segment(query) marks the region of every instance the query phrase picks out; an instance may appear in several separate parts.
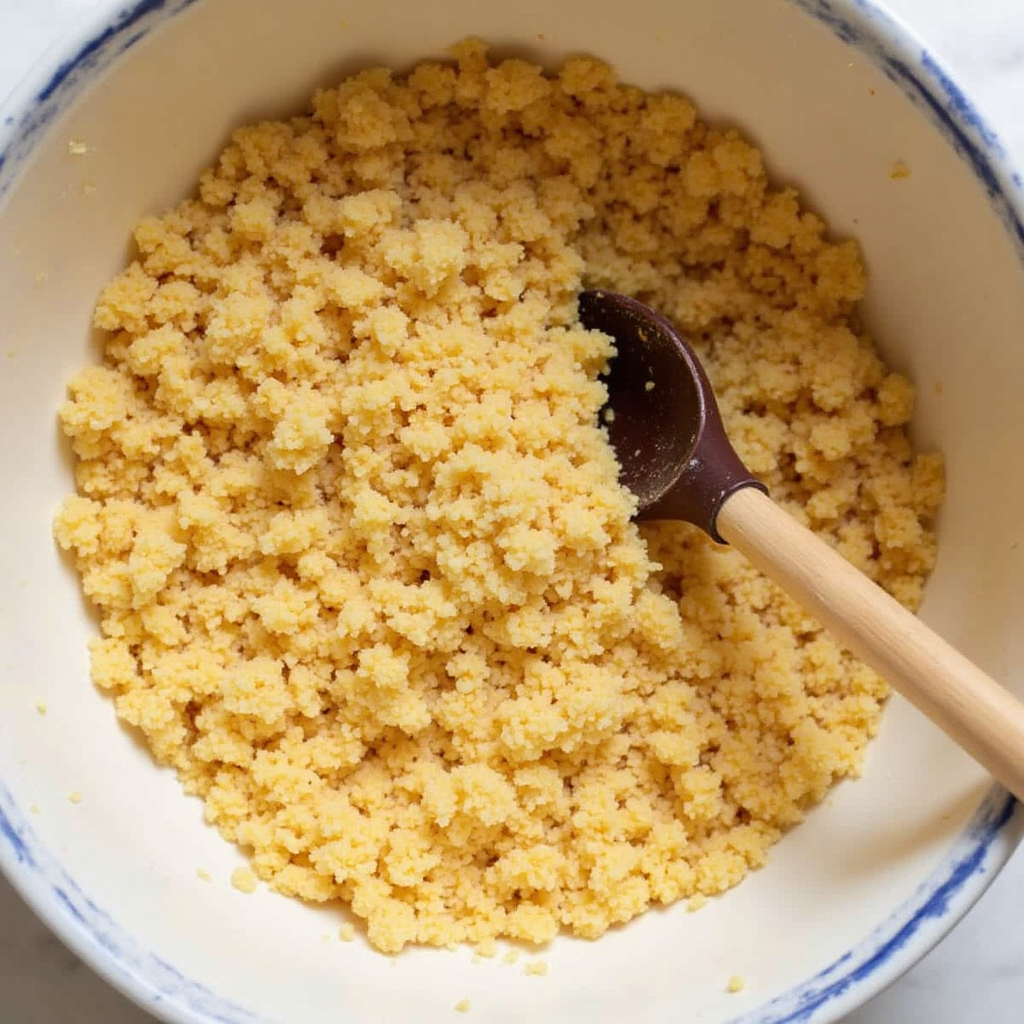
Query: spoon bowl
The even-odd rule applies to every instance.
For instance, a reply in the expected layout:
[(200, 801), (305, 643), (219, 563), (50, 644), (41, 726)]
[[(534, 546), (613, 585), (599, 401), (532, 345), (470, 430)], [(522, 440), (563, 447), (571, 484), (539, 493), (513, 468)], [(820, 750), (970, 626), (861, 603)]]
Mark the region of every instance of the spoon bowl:
[(579, 296), (580, 321), (589, 328), (598, 327), (615, 338), (618, 352), (614, 371), (606, 380), (609, 395), (604, 417), (610, 439), (619, 458), (621, 482), (638, 498), (638, 514), (642, 517), (671, 491), (691, 459), (710, 413), (707, 398), (713, 399), (699, 363), (666, 319), (629, 297), (592, 290)]

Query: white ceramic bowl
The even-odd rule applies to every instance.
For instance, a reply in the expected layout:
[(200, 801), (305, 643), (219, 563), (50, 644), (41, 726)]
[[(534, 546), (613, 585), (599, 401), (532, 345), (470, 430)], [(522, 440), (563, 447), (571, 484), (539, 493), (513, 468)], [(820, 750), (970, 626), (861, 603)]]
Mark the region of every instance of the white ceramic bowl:
[[(862, 239), (872, 277), (867, 311), (886, 358), (920, 384), (917, 439), (947, 455), (948, 494), (940, 522), (940, 560), (927, 592), (924, 617), (1009, 686), (1024, 690), (1024, 637), (1015, 620), (1024, 600), (1018, 385), (1024, 374), (1024, 284), (1021, 180), (1008, 168), (998, 143), (936, 61), (891, 17), (865, 0), (632, 0), (628, 3), (533, 0), (487, 5), (474, 0), (380, 0), (354, 8), (328, 0), (137, 0), (106, 7), (13, 96), (0, 120), (0, 459), (6, 481), (0, 565), (0, 865), (34, 908), (93, 967), (158, 1017), (193, 1024), (354, 1024), (452, 1021), (456, 1000), (470, 998), (473, 1019), (495, 1022), (824, 1022), (841, 1017), (917, 960), (979, 896), (1021, 836), (1022, 816), (964, 755), (899, 699), (893, 700), (861, 781), (843, 786), (775, 850), (768, 867), (699, 913), (654, 912), (594, 943), (560, 939), (546, 955), (551, 974), (540, 980), (494, 963), (472, 965), (470, 952), (410, 951), (393, 963), (361, 945), (321, 941), (338, 926), (334, 915), (262, 892), (245, 898), (225, 883), (239, 856), (201, 821), (200, 807), (117, 725), (111, 705), (89, 685), (85, 646), (95, 627), (50, 536), (51, 512), (70, 486), (69, 461), (56, 435), (55, 411), (71, 372), (97, 355), (87, 326), (98, 288), (124, 262), (131, 223), (180, 199), (236, 123), (298, 109), (315, 86), (372, 61), (404, 66), (471, 33), (551, 63), (572, 50), (606, 56), (628, 81), (690, 93), (707, 117), (739, 122), (764, 147), (776, 179), (795, 182), (839, 231)], [(748, 980), (740, 995), (725, 992), (731, 974)], [(897, 159), (912, 170), (904, 181), (888, 176)], [(87, 155), (69, 155), (71, 138), (87, 141)], [(213, 886), (196, 878), (200, 864), (215, 877)]]

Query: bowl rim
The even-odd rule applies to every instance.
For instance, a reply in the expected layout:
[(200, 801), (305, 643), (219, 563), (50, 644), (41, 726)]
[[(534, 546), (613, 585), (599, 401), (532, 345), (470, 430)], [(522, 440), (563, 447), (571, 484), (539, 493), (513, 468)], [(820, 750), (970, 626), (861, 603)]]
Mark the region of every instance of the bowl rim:
[[(984, 893), (1024, 837), (1024, 809), (1000, 786), (993, 784), (932, 875), (854, 948), (796, 987), (730, 1022), (734, 1024), (830, 1024), (851, 1012), (899, 978), (945, 937)], [(0, 779), (0, 871), (44, 924), (97, 974), (141, 1008), (170, 1024), (271, 1024), (265, 1019), (214, 994), (138, 944), (79, 888), (54, 855), (42, 845), (26, 817)], [(940, 132), (975, 174), (1024, 264), (1024, 176), (1013, 165), (1002, 141), (934, 52), (878, 0), (786, 0), (816, 20), (884, 73)], [(80, 96), (92, 75), (103, 71), (129, 48), (199, 0), (136, 0), (121, 7), (116, 0), (104, 0), (62, 33), (0, 105), (0, 208), (48, 126)]]

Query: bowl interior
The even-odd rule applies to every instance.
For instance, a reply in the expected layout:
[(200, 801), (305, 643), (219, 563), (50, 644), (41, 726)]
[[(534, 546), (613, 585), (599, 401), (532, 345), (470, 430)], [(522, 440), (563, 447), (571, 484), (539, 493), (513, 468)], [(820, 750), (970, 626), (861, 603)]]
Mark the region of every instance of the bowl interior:
[[(99, 353), (87, 326), (97, 291), (125, 260), (132, 223), (181, 199), (237, 123), (299, 111), (315, 86), (377, 62), (401, 68), (471, 34), (552, 65), (568, 53), (587, 52), (609, 59), (626, 81), (688, 93), (706, 118), (736, 123), (764, 149), (775, 179), (795, 183), (838, 233), (861, 239), (871, 275), (867, 313), (885, 358), (918, 382), (917, 441), (946, 454), (949, 491), (941, 517), (939, 563), (928, 589), (923, 617), (997, 677), (1024, 694), (1024, 638), (1013, 620), (1024, 599), (1024, 547), (1020, 547), (1021, 479), (1013, 472), (1018, 388), (1024, 367), (1024, 271), (1012, 239), (974, 173), (933, 124), (880, 69), (797, 5), (753, 0), (636, 0), (627, 7), (601, 2), (581, 15), (578, 5), (542, 0), (483, 5), (464, 0), (428, 4), (388, 0), (350, 10), (327, 0), (205, 0), (183, 11), (125, 51), (43, 135), (0, 209), (0, 460), (8, 481), (0, 592), (0, 771), (9, 818), (61, 864), (97, 911), (120, 926), (106, 953), (127, 961), (153, 950), (173, 977), (190, 978), (254, 1015), (210, 1009), (183, 983), (150, 1005), (174, 1020), (449, 1021), (460, 998), (487, 1021), (722, 1020), (739, 1017), (798, 985), (855, 947), (942, 863), (988, 789), (985, 775), (911, 708), (894, 698), (861, 780), (841, 787), (774, 851), (768, 867), (698, 913), (654, 912), (595, 943), (560, 939), (545, 954), (549, 977), (530, 977), (497, 961), (473, 963), (471, 952), (412, 951), (393, 961), (335, 936), (345, 917), (336, 909), (310, 909), (263, 891), (244, 897), (227, 883), (241, 857), (202, 823), (201, 810), (115, 721), (112, 706), (89, 686), (86, 643), (96, 627), (49, 532), (53, 510), (70, 486), (70, 464), (54, 420), (69, 375)], [(732, 974), (748, 982), (742, 994), (726, 993)], [(910, 177), (889, 177), (896, 160), (908, 165)], [(38, 903), (63, 913), (53, 895), (38, 895)], [(71, 139), (87, 143), (84, 156), (69, 152)]]

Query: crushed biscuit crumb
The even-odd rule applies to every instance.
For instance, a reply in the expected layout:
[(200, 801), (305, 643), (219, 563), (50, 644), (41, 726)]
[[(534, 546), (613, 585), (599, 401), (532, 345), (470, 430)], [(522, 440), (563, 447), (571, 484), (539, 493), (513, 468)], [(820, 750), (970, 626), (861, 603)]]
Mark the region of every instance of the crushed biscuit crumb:
[(68, 800), (73, 804), (78, 804), (82, 802), (83, 797), (80, 791), (72, 791), (68, 796)]
[(732, 976), (729, 980), (727, 986), (727, 991), (734, 994), (743, 991), (746, 984), (744, 979), (740, 976)]
[(252, 894), (256, 892), (258, 882), (256, 876), (250, 869), (243, 867), (238, 867), (232, 872), (231, 879), (231, 885), (239, 891), (245, 894)]
[(86, 155), (89, 151), (89, 147), (83, 140), (73, 138), (68, 141), (68, 152), (70, 156), (75, 157)]

